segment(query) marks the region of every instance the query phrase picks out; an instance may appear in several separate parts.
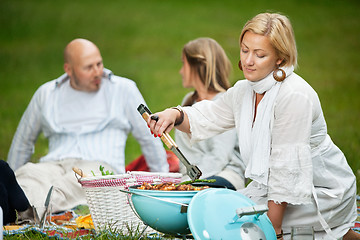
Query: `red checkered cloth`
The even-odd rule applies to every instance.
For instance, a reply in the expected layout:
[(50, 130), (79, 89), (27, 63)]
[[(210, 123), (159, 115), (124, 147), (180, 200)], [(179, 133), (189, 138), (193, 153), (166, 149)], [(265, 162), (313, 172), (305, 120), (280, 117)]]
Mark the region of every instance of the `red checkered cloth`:
[(48, 230), (43, 232), (47, 234), (45, 235), (52, 237), (56, 237), (56, 239), (77, 239), (82, 236), (90, 235), (94, 235), (95, 233), (95, 231), (94, 230), (84, 229), (78, 229), (80, 230), (76, 230), (67, 232), (63, 232), (55, 230)]
[[(131, 171), (143, 171), (150, 172), (150, 170), (146, 162), (144, 155), (141, 155), (126, 166), (126, 172)], [(166, 150), (167, 157), (167, 161), (169, 165), (169, 172), (175, 172), (173, 173), (179, 172), (179, 160), (177, 156), (172, 152), (168, 150)]]
[(84, 180), (82, 182), (80, 178), (80, 181), (82, 186), (87, 188), (100, 187), (111, 187), (122, 186), (126, 186), (127, 180), (131, 176), (125, 177), (126, 176), (108, 175), (113, 177), (114, 178), (110, 177), (107, 179), (102, 179)]

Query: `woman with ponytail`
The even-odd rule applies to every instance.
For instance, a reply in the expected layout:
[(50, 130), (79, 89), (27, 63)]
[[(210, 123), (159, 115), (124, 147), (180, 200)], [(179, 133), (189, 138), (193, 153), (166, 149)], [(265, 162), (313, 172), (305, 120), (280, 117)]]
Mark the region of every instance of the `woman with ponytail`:
[[(193, 88), (194, 90), (186, 95), (183, 100), (182, 106), (191, 106), (196, 103), (202, 101), (212, 101), (218, 99), (230, 86), (229, 77), (232, 69), (231, 64), (224, 50), (214, 39), (208, 38), (199, 38), (189, 42), (183, 47), (182, 54), (182, 60), (183, 64), (180, 73), (182, 77), (182, 83), (184, 88)], [(234, 190), (244, 188), (244, 174), (245, 166), (240, 158), (237, 135), (234, 128), (221, 134), (199, 142), (191, 144), (186, 133), (179, 131), (175, 131), (175, 140), (184, 154), (189, 160), (193, 164), (198, 166), (202, 172), (202, 177), (217, 180), (214, 184)], [(185, 167), (180, 163), (180, 172), (184, 175), (184, 180), (188, 180)]]

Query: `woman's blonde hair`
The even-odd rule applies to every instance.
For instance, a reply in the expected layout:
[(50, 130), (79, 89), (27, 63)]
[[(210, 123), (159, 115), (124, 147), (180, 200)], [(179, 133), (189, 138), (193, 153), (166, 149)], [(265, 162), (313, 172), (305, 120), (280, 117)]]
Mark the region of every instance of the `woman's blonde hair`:
[(295, 68), (297, 65), (297, 51), (295, 39), (293, 29), (289, 19), (285, 16), (280, 14), (274, 13), (262, 13), (257, 15), (246, 23), (241, 33), (239, 41), (241, 46), (242, 41), (245, 33), (248, 31), (254, 32), (253, 33), (268, 37), (272, 45), (275, 49), (279, 57), (283, 60), (280, 66), (289, 66), (293, 65)]
[[(232, 69), (230, 61), (227, 56), (224, 50), (214, 39), (208, 38), (198, 38), (187, 43), (183, 48), (182, 52), (189, 64), (192, 73), (198, 74), (200, 79), (208, 90), (212, 92), (221, 92), (225, 91), (230, 87), (229, 78)], [(192, 97), (183, 105), (192, 105), (198, 96), (196, 90)]]

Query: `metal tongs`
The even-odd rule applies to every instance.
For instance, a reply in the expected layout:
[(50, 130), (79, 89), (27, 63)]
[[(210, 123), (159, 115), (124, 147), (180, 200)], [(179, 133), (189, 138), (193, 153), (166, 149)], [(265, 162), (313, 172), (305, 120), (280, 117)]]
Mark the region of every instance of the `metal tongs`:
[(52, 185), (48, 192), (45, 202), (44, 207), (45, 205), (45, 210), (42, 216), (40, 223), (40, 228), (43, 229), (45, 225), (46, 219), (47, 216), (49, 211), (52, 211), (48, 208), (50, 208), (50, 202), (53, 189), (53, 187)]
[[(184, 165), (185, 166), (187, 170), (187, 174), (191, 179), (193, 181), (199, 178), (202, 174), (201, 170), (196, 166), (191, 164), (190, 163), (181, 152), (175, 142), (168, 133), (164, 132), (161, 136), (160, 138), (171, 151), (175, 153), (175, 154)], [(151, 114), (152, 114), (150, 110), (144, 105), (142, 104), (141, 103), (137, 109), (142, 116), (145, 121), (147, 121)]]

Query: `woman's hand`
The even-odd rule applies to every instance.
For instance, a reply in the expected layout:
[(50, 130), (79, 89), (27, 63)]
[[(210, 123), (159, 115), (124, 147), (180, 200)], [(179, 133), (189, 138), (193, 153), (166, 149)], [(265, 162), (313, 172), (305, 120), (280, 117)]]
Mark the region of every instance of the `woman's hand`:
[[(159, 137), (165, 132), (169, 133), (172, 129), (173, 128), (176, 121), (176, 119), (180, 117), (180, 113), (177, 109), (168, 108), (161, 112), (157, 112), (157, 113), (150, 115), (153, 116), (148, 119), (147, 123), (154, 137)], [(154, 116), (157, 116), (157, 120), (154, 120)]]

